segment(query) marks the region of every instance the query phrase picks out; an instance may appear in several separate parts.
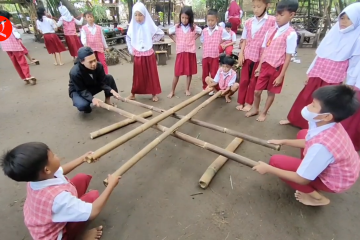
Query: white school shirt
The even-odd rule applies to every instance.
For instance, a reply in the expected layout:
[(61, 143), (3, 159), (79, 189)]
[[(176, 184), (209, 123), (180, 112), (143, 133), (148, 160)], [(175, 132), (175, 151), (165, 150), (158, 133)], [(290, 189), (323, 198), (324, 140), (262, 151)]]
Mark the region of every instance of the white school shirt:
[(43, 34), (50, 33), (55, 33), (55, 29), (57, 28), (56, 23), (51, 19), (44, 16), (42, 22), (38, 20), (36, 21), (37, 27)]
[(358, 87), (356, 88), (360, 89), (360, 55), (355, 55), (357, 56), (353, 56), (349, 61), (349, 66), (347, 72), (347, 77), (346, 84), (348, 85)]
[(229, 32), (229, 36), (226, 40), (225, 38), (225, 41), (231, 40), (232, 42), (236, 42), (236, 34), (232, 31), (230, 31), (234, 33), (235, 34), (230, 34)]
[[(331, 152), (323, 145), (319, 143), (315, 143), (309, 147), (305, 156), (297, 170), (296, 173), (300, 176), (308, 180), (313, 181), (327, 168), (329, 164), (334, 163), (335, 159)], [(326, 130), (330, 128), (335, 126), (336, 123), (332, 123), (317, 127), (315, 123), (309, 123), (309, 129), (307, 134), (305, 140), (308, 141), (317, 135)]]
[[(172, 26), (174, 27), (169, 28), (168, 33), (170, 35), (175, 35), (176, 33), (176, 26)], [(189, 25), (185, 26), (182, 24), (181, 23), (181, 27), (184, 33), (186, 33), (190, 30), (190, 26)], [(195, 30), (196, 34), (200, 34), (199, 35), (202, 33), (202, 29), (200, 27), (196, 26), (194, 30)]]
[[(92, 210), (92, 203), (87, 203), (74, 196), (69, 192), (64, 191), (57, 195), (54, 199), (52, 207), (52, 221), (57, 223), (62, 222), (84, 222), (89, 220)], [(50, 186), (65, 184), (68, 184), (68, 182), (63, 174), (63, 170), (61, 166), (54, 174), (55, 178), (37, 182), (30, 182), (30, 186), (32, 190), (40, 190)], [(57, 240), (61, 240), (64, 233), (60, 232)]]
[[(222, 35), (222, 40), (230, 39), (230, 34), (224, 29), (223, 28)], [(214, 33), (214, 32), (219, 30), (219, 26), (216, 25), (212, 30), (208, 27), (207, 29), (210, 36)], [(204, 40), (203, 31), (202, 32), (200, 38), (201, 43), (203, 43)], [(205, 29), (204, 31), (206, 31)]]
[[(83, 21), (83, 17), (79, 20), (78, 20), (75, 18), (73, 18), (75, 22), (76, 25), (82, 25)], [(61, 17), (57, 23), (58, 28), (59, 27), (63, 25), (63, 21), (64, 21)]]
[[(221, 73), (224, 77), (224, 79), (231, 74), (231, 70), (226, 73), (224, 73), (221, 69), (220, 67), (219, 70), (218, 70), (216, 75), (213, 80), (214, 82), (219, 83), (220, 79), (220, 75)], [(237, 78), (236, 73), (230, 80), (228, 84), (228, 87), (231, 87), (236, 81), (236, 76)]]
[[(85, 46), (87, 41), (86, 40), (86, 33), (84, 29), (82, 27), (81, 32), (81, 41), (84, 46)], [(89, 30), (92, 35), (96, 35), (95, 34), (97, 30), (96, 26), (94, 23), (93, 26), (88, 25), (90, 24), (85, 25), (87, 26)], [(101, 30), (102, 41), (104, 48), (107, 49), (108, 47), (108, 46), (105, 39), (103, 32)]]
[[(294, 31), (287, 37), (286, 44), (286, 53), (289, 54), (295, 54), (297, 45), (297, 35), (295, 31)], [(275, 34), (273, 39), (274, 39), (280, 36), (286, 32), (290, 26), (290, 24), (288, 23), (280, 27), (279, 28), (276, 23), (276, 27), (277, 25), (277, 30)], [(265, 48), (268, 40), (268, 34), (269, 32), (267, 30), (262, 46), (262, 48)]]
[(11, 22), (12, 26), (12, 32), (14, 35), (16, 39), (21, 39), (21, 35), (16, 28), (14, 24), (14, 23)]
[[(256, 32), (259, 31), (264, 24), (267, 20), (268, 19), (268, 15), (266, 12), (263, 17), (259, 20), (254, 16), (252, 20), (251, 29), (251, 33), (253, 39), (254, 37)], [(247, 28), (245, 27), (244, 26), (242, 34), (241, 39), (247, 39)], [(246, 23), (245, 24), (246, 26)]]

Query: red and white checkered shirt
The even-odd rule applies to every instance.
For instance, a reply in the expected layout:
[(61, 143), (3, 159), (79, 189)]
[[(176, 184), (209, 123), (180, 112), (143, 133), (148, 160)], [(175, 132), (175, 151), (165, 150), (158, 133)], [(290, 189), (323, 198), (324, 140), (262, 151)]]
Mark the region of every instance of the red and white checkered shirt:
[(3, 51), (7, 52), (20, 51), (24, 51), (24, 50), (20, 43), (15, 37), (13, 33), (12, 32), (9, 38), (5, 40), (0, 42), (0, 45)]
[(96, 25), (95, 24), (96, 30), (96, 31), (94, 35), (92, 34), (91, 33), (87, 26), (86, 25), (82, 27), (84, 30), (86, 34), (86, 45), (91, 48), (94, 51), (103, 53), (104, 51), (104, 46), (102, 42), (102, 30), (100, 26)]
[(195, 30), (196, 26), (197, 25), (193, 25), (194, 29), (192, 32), (191, 29), (185, 33), (181, 27), (177, 27), (179, 26), (178, 23), (175, 27), (176, 45), (176, 53), (188, 52), (191, 53), (196, 53), (196, 46), (195, 41), (197, 34)]
[(308, 73), (308, 77), (318, 77), (322, 79), (324, 81), (328, 83), (341, 83), (346, 79), (347, 71), (349, 64), (349, 60), (341, 61), (335, 61), (328, 59), (317, 57), (313, 65), (309, 71)]
[(269, 63), (272, 67), (276, 68), (284, 64), (286, 56), (287, 41), (287, 37), (293, 32), (295, 32), (295, 30), (291, 27), (288, 28), (284, 33), (279, 36), (275, 38), (274, 37), (278, 29), (275, 26), (268, 30), (268, 37), (267, 42), (271, 42), (270, 43), (268, 47), (267, 45), (263, 51), (263, 61)]
[(258, 31), (255, 32), (254, 37), (253, 39), (252, 34), (252, 25), (254, 17), (245, 22), (246, 33), (247, 31), (246, 39), (246, 43), (244, 51), (244, 55), (245, 59), (248, 59), (254, 62), (259, 62), (262, 51), (262, 44), (264, 40), (266, 32), (268, 31), (268, 29), (275, 26), (276, 19), (272, 16), (268, 16), (268, 18)]
[(332, 154), (335, 160), (318, 176), (324, 184), (331, 190), (335, 192), (342, 192), (349, 189), (356, 181), (358, 179), (360, 170), (360, 158), (354, 147), (352, 142), (346, 131), (339, 122), (332, 127), (328, 129), (323, 131), (312, 138), (308, 141), (306, 141), (306, 146), (304, 151), (304, 155), (306, 155), (308, 148), (314, 144), (320, 144), (326, 147), (328, 151)]
[(219, 57), (219, 45), (221, 44), (222, 40), (222, 32), (226, 30), (224, 29), (220, 27), (219, 26), (217, 30), (215, 29), (213, 33), (210, 36), (209, 31), (208, 27), (204, 29), (202, 33), (204, 38), (203, 43), (203, 58), (208, 58), (206, 57), (215, 58)]
[(69, 22), (64, 20), (65, 19), (61, 19), (63, 23), (63, 28), (65, 36), (66, 35), (77, 35), (76, 32), (76, 24), (74, 19), (71, 19), (73, 20)]
[(52, 221), (52, 208), (55, 197), (62, 192), (66, 191), (71, 193), (74, 196), (78, 196), (76, 189), (71, 183), (51, 186), (45, 188), (40, 190), (34, 190), (30, 187), (30, 183), (28, 183), (27, 188), (27, 195), (23, 210), (24, 212), (24, 218), (25, 224), (29, 231), (33, 239), (40, 240), (56, 240), (58, 237), (60, 232), (64, 230), (66, 222), (62, 223), (56, 223)]

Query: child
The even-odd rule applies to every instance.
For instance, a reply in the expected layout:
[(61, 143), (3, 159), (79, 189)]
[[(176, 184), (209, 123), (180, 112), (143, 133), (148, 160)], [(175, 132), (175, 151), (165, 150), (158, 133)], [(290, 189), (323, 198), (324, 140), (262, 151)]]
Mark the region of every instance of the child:
[(284, 125), (289, 124), (303, 129), (307, 129), (307, 122), (301, 118), (300, 113), (302, 108), (311, 102), (311, 95), (318, 87), (329, 85), (336, 85), (340, 84), (345, 80), (347, 71), (348, 71), (349, 59), (353, 56), (359, 54), (359, 52), (353, 50), (359, 47), (359, 43), (357, 40), (360, 35), (360, 24), (358, 16), (360, 16), (360, 3), (353, 3), (344, 9), (340, 15), (337, 22), (325, 36), (316, 51), (316, 55), (317, 55), (307, 71), (308, 79), (305, 83), (304, 87), (297, 97), (287, 117), (287, 120), (281, 120), (279, 124)]
[(238, 95), (238, 101), (239, 105), (235, 109), (247, 112), (251, 109), (254, 99), (254, 94), (257, 78), (254, 73), (257, 68), (258, 67), (262, 50), (262, 44), (268, 29), (275, 26), (275, 17), (267, 15), (267, 8), (270, 2), (269, 0), (253, 0), (252, 3), (253, 7), (254, 17), (246, 21), (242, 34), (241, 40), (243, 40), (241, 44), (239, 56), (239, 65), (242, 66), (241, 73), (241, 78)]
[(11, 14), (9, 12), (9, 17), (8, 19), (10, 20), (13, 27), (13, 32), (16, 39), (18, 39), (18, 40), (22, 47), (23, 47), (25, 56), (27, 57), (30, 62), (30, 64), (34, 64), (39, 65), (40, 63), (39, 61), (35, 59), (30, 56), (29, 52), (25, 46), (23, 45), (20, 33), (17, 30), (14, 23), (13, 22), (13, 18)]
[(157, 95), (161, 93), (161, 89), (157, 67), (157, 63), (153, 48), (153, 43), (161, 40), (164, 36), (164, 32), (156, 26), (149, 13), (143, 3), (137, 2), (133, 7), (132, 12), (134, 13), (128, 29), (126, 40), (128, 47), (129, 53), (134, 56), (133, 83), (130, 99), (135, 99), (135, 94), (152, 94), (152, 101), (157, 102), (158, 100)]
[(276, 94), (280, 93), (282, 88), (284, 77), (292, 56), (295, 52), (297, 40), (297, 35), (294, 29), (290, 26), (290, 22), (298, 8), (298, 0), (282, 0), (277, 5), (276, 24), (277, 25), (269, 29), (265, 36), (264, 41), (262, 46), (263, 50), (259, 65), (255, 71), (255, 76), (259, 76), (258, 77), (255, 89), (254, 103), (250, 111), (246, 113), (246, 117), (254, 116), (259, 114), (259, 107), (261, 99), (262, 90), (267, 90), (268, 94), (264, 109), (256, 120), (262, 122), (266, 120), (267, 113), (273, 102)]
[(61, 56), (61, 52), (66, 51), (66, 50), (64, 46), (55, 32), (57, 28), (57, 27), (53, 20), (45, 16), (45, 8), (43, 7), (39, 7), (37, 11), (38, 20), (36, 21), (37, 25), (37, 28), (43, 35), (45, 46), (46, 47), (49, 54), (53, 54), (55, 59), (55, 61), (54, 65), (63, 65)]
[(229, 33), (230, 37), (226, 40), (222, 42), (219, 46), (219, 52), (220, 54), (225, 52), (226, 56), (232, 56), (233, 46), (236, 42), (236, 35), (231, 29), (232, 24), (229, 22), (225, 24), (225, 30)]
[[(216, 73), (219, 68), (219, 52), (218, 47), (223, 40), (229, 39), (229, 33), (224, 29), (218, 26), (217, 25), (217, 10), (209, 9), (207, 16), (207, 23), (208, 27), (203, 30), (200, 39), (203, 45), (202, 74), (203, 89), (206, 89), (207, 85), (205, 79), (210, 75), (211, 78), (215, 78)], [(211, 91), (209, 95), (214, 95)]]
[(81, 41), (83, 45), (91, 48), (95, 53), (95, 55), (97, 59), (103, 66), (106, 74), (108, 74), (108, 68), (105, 57), (104, 50), (108, 51), (108, 46), (105, 39), (102, 29), (102, 28), (94, 23), (94, 17), (91, 11), (88, 11), (83, 14), (87, 22), (87, 25), (83, 26), (81, 30)]
[[(23, 208), (25, 224), (29, 231), (33, 239), (63, 239), (74, 240), (81, 236), (89, 220), (92, 220), (97, 217), (105, 205), (111, 193), (118, 183), (120, 177), (108, 175), (108, 185), (100, 196), (98, 191), (93, 190), (87, 193), (86, 192), (92, 176), (84, 174), (78, 174), (70, 180), (64, 176), (85, 162), (85, 157), (91, 153), (91, 152), (60, 167), (60, 160), (49, 148), (46, 144), (38, 142), (29, 142), (20, 145), (5, 153), (1, 160), (1, 166), (5, 174), (10, 178), (18, 182), (27, 182), (27, 194), (25, 203)], [(102, 232), (102, 225), (84, 233), (81, 239), (100, 239)]]
[(360, 166), (360, 159), (358, 154), (355, 150), (349, 137), (343, 127), (339, 122), (353, 115), (359, 107), (359, 102), (357, 99), (355, 91), (346, 85), (338, 85), (336, 86), (327, 86), (317, 89), (313, 94), (313, 102), (307, 106), (305, 106), (301, 112), (302, 116), (308, 121), (309, 126), (309, 130), (302, 130), (299, 132), (296, 140), (270, 140), (269, 143), (286, 145), (302, 149), (301, 155), (302, 159), (281, 155), (275, 155), (270, 158), (270, 165), (262, 162), (252, 168), (262, 174), (269, 173), (277, 176), (289, 185), (296, 190), (295, 196), (297, 200), (305, 205), (314, 206), (320, 206), (329, 204), (330, 200), (318, 192), (321, 191), (335, 193), (340, 193), (347, 190), (355, 183), (359, 176)]
[[(357, 111), (354, 115), (348, 118), (341, 122), (341, 123), (352, 141), (356, 151), (360, 151), (360, 111)], [(353, 56), (349, 61), (349, 66), (347, 78), (346, 83), (347, 85), (352, 87), (353, 89), (357, 91), (357, 95), (360, 102), (360, 49), (357, 50), (357, 51), (359, 55)], [(358, 41), (360, 41), (360, 38), (358, 38)]]
[(196, 39), (200, 36), (202, 31), (200, 27), (194, 25), (194, 15), (191, 7), (184, 6), (181, 10), (179, 18), (179, 22), (182, 23), (174, 26), (169, 29), (169, 35), (176, 43), (176, 51), (177, 53), (175, 65), (175, 74), (172, 85), (172, 90), (168, 97), (168, 98), (172, 98), (174, 96), (176, 87), (180, 76), (185, 75), (187, 76), (187, 81), (185, 94), (190, 97), (190, 86), (191, 80), (193, 75), (197, 74), (196, 46)]
[(78, 50), (82, 47), (82, 45), (76, 31), (76, 25), (74, 24), (81, 25), (82, 25), (83, 21), (83, 17), (79, 20), (78, 20), (73, 17), (65, 6), (61, 5), (59, 8), (59, 12), (60, 12), (62, 16), (60, 18), (57, 24), (58, 28), (59, 27), (63, 25), (63, 29), (65, 37), (66, 42), (71, 56), (75, 59), (77, 55)]
[(237, 34), (238, 29), (241, 24), (241, 20), (243, 12), (242, 11), (236, 0), (231, 0), (226, 16), (226, 18), (228, 21), (228, 22), (232, 24), (231, 30), (236, 34)]
[[(12, 26), (11, 22), (5, 22), (4, 25), (6, 24), (7, 29), (8, 28), (12, 28), (12, 32), (8, 38), (6, 40), (0, 41), (0, 45), (3, 51), (5, 51), (8, 55), (12, 62), (21, 79), (25, 81), (25, 85), (30, 83), (33, 85), (37, 84), (36, 83), (36, 78), (32, 76), (31, 76), (29, 67), (26, 60), (25, 55), (24, 49), (22, 46), (20, 41), (16, 38), (14, 33), (15, 33), (14, 29), (16, 29)], [(10, 19), (10, 13), (6, 11), (0, 10), (0, 16), (5, 18)]]
[(222, 92), (221, 96), (225, 96), (225, 99), (227, 103), (231, 103), (231, 97), (238, 89), (239, 85), (236, 81), (236, 77), (237, 77), (236, 73), (232, 68), (235, 63), (235, 59), (228, 57), (224, 57), (222, 64), (222, 67), (218, 69), (217, 73), (214, 79), (213, 80), (210, 76), (206, 78), (206, 82), (208, 86), (208, 88), (214, 88), (214, 87)]

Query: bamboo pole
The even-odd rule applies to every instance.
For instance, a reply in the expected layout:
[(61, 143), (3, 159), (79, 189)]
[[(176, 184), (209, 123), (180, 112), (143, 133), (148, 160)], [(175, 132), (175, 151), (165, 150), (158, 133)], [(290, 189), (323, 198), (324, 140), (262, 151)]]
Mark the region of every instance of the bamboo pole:
[[(212, 130), (231, 135), (235, 137), (241, 138), (247, 141), (266, 147), (275, 150), (279, 151), (281, 147), (281, 145), (270, 144), (265, 140), (240, 132), (220, 126), (195, 119), (191, 119), (188, 121), (196, 125), (211, 129)], [(142, 103), (132, 100), (127, 99), (120, 96), (120, 100), (128, 103), (148, 109), (161, 113), (167, 111), (162, 109)], [(177, 119), (181, 119), (185, 116), (175, 113), (171, 115)]]
[[(120, 128), (128, 125), (137, 121), (133, 118), (129, 118), (122, 121), (113, 124), (98, 130), (90, 133), (90, 138), (93, 139), (103, 135)], [(152, 111), (148, 111), (136, 116), (138, 116), (144, 118), (146, 118), (152, 116)]]
[[(218, 156), (215, 160), (207, 169), (202, 176), (199, 181), (199, 183), (200, 187), (204, 189), (208, 187), (213, 178), (216, 174), (228, 160), (229, 159), (223, 156)], [(225, 150), (232, 152), (234, 152), (240, 145), (243, 141), (243, 139), (239, 138), (235, 138), (227, 147)]]
[[(109, 143), (102, 147), (98, 149), (90, 156), (86, 157), (86, 162), (90, 163), (111, 151), (117, 147), (133, 138), (143, 132), (149, 128), (153, 125), (163, 120), (169, 116), (190, 104), (203, 96), (211, 91), (210, 88), (209, 90), (203, 91), (197, 94), (183, 102), (164, 112), (152, 119), (148, 122), (136, 128), (122, 136)], [(132, 113), (132, 117), (138, 121), (142, 117), (138, 117)], [(102, 107), (106, 103), (101, 103)]]
[[(138, 162), (148, 153), (164, 140), (185, 123), (206, 106), (209, 104), (221, 95), (221, 91), (219, 91), (211, 97), (209, 98), (194, 109), (183, 118), (176, 123), (172, 126), (164, 131), (161, 135), (156, 138), (150, 143), (131, 158), (129, 160), (113, 173), (113, 175), (117, 176), (121, 176), (122, 175), (126, 172)], [(147, 124), (146, 122), (144, 125)]]
[[(171, 135), (177, 138), (192, 144), (199, 147), (218, 154), (227, 157), (227, 158), (232, 160), (250, 167), (257, 165), (257, 162), (248, 158), (242, 156), (234, 153), (227, 150), (193, 137), (177, 131), (176, 131), (171, 134)], [(108, 110), (116, 112), (126, 117), (131, 117), (133, 114), (130, 113), (118, 108), (105, 104), (101, 104), (101, 107), (105, 108)], [(152, 126), (152, 127), (157, 129), (163, 132), (165, 132), (168, 128), (159, 124), (157, 124)], [(142, 119), (138, 119), (139, 122), (146, 123), (151, 121), (143, 118)], [(104, 180), (104, 184), (106, 185), (108, 180)]]

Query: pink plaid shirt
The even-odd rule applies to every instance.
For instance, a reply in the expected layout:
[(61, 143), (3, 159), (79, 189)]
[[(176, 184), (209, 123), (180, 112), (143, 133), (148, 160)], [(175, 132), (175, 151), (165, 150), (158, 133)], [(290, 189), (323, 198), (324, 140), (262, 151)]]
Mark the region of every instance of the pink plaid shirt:
[(278, 30), (275, 26), (270, 29), (269, 29), (267, 37), (269, 38), (265, 41), (267, 41), (267, 45), (263, 51), (263, 61), (269, 63), (272, 67), (276, 68), (284, 64), (286, 55), (287, 39), (287, 38), (291, 33), (295, 31), (292, 27), (289, 27), (284, 33), (279, 36), (275, 38), (274, 39), (277, 30)]
[(102, 53), (104, 52), (104, 46), (102, 42), (102, 30), (100, 26), (96, 25), (96, 32), (94, 35), (92, 34), (91, 33), (87, 26), (86, 25), (82, 27), (84, 30), (86, 34), (86, 45), (91, 48), (94, 51)]
[(5, 40), (0, 42), (1, 47), (3, 51), (9, 52), (18, 51), (24, 51), (23, 47), (22, 46), (19, 41), (18, 41), (13, 33), (12, 33), (9, 38)]
[(306, 141), (306, 146), (304, 152), (305, 156), (308, 148), (314, 144), (320, 144), (326, 147), (331, 153), (334, 157), (335, 161), (328, 166), (319, 176), (322, 182), (331, 190), (335, 192), (342, 192), (349, 189), (356, 181), (358, 179), (360, 170), (360, 158), (358, 154), (355, 150), (352, 142), (347, 133), (341, 124), (337, 123), (332, 127), (328, 129), (323, 131), (312, 138), (308, 141)]
[(342, 62), (331, 61), (333, 60), (317, 57), (316, 56), (315, 62), (311, 65), (309, 70), (308, 71), (308, 77), (318, 77), (322, 79), (324, 81), (328, 83), (342, 83), (345, 79), (347, 74), (347, 70), (349, 65), (349, 60), (341, 61)]
[(197, 25), (193, 25), (194, 29), (192, 32), (190, 28), (189, 31), (185, 33), (181, 27), (178, 27), (178, 23), (175, 28), (176, 44), (176, 53), (188, 52), (191, 53), (196, 53), (196, 46), (195, 41), (197, 34), (195, 30), (196, 26)]
[(259, 62), (262, 51), (262, 44), (264, 40), (266, 32), (268, 31), (268, 29), (275, 26), (276, 19), (272, 16), (268, 16), (268, 18), (258, 31), (255, 32), (254, 37), (253, 39), (252, 34), (252, 28), (253, 18), (249, 19), (251, 20), (246, 21), (245, 26), (247, 34), (246, 37), (246, 43), (244, 51), (244, 55), (245, 59), (248, 59), (254, 62)]
[(229, 70), (231, 71), (226, 74), (221, 70), (219, 68), (218, 72), (219, 76), (219, 80), (218, 84), (220, 89), (223, 90), (227, 89), (229, 86), (230, 88), (229, 83), (235, 78), (236, 81), (236, 72), (232, 69)]
[(218, 27), (218, 29), (213, 32), (211, 36), (209, 33), (208, 28), (205, 28), (202, 33), (204, 38), (203, 43), (203, 58), (208, 58), (206, 57), (214, 58), (218, 58), (219, 56), (219, 45), (221, 44), (222, 40), (222, 32), (226, 30), (222, 29), (224, 28)]
[(76, 26), (74, 18), (73, 20), (69, 22), (64, 20), (62, 20), (63, 22), (63, 26), (64, 34), (67, 35), (77, 35), (76, 32)]
[(27, 189), (27, 195), (23, 210), (24, 212), (24, 218), (25, 224), (29, 231), (33, 239), (40, 240), (55, 240), (59, 237), (60, 232), (64, 230), (66, 222), (62, 223), (54, 223), (52, 220), (52, 210), (53, 202), (56, 196), (62, 192), (67, 191), (71, 193), (72, 195), (77, 196), (77, 192), (75, 187), (71, 183), (47, 187), (43, 189), (39, 190), (32, 190), (28, 182)]

